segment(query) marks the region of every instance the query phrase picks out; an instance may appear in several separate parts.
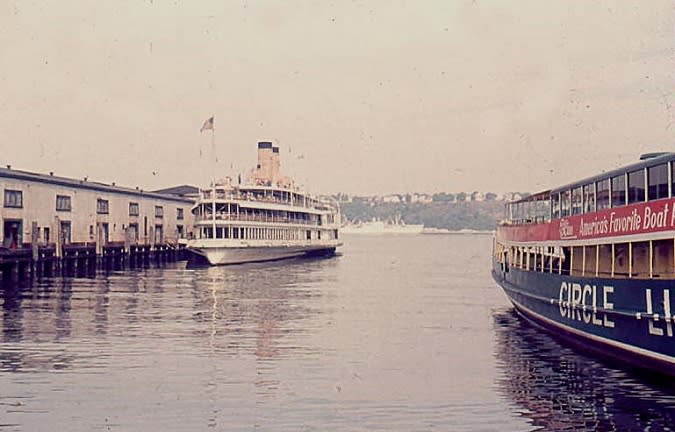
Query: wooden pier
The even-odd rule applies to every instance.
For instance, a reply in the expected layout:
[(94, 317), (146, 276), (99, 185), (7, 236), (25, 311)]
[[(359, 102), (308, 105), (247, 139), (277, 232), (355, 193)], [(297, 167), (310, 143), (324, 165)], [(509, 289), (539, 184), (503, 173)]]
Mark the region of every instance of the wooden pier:
[(186, 259), (186, 252), (183, 245), (160, 244), (154, 245), (132, 245), (128, 247), (121, 245), (109, 245), (103, 246), (101, 255), (96, 253), (96, 244), (70, 244), (62, 246), (59, 254), (55, 245), (38, 246), (34, 248), (29, 245), (14, 249), (0, 248), (0, 277), (3, 283), (16, 283), (41, 277), (94, 275), (97, 270), (115, 270), (139, 268), (168, 263)]
[(52, 171), (48, 175), (17, 170), (8, 166), (0, 170), (0, 279), (7, 281), (21, 281), (44, 275), (94, 275), (97, 269), (118, 269), (145, 266), (183, 259), (185, 240), (193, 236), (193, 216), (190, 210), (195, 200), (189, 196), (199, 189), (186, 185), (150, 193), (138, 187), (132, 188), (92, 181), (55, 176)]

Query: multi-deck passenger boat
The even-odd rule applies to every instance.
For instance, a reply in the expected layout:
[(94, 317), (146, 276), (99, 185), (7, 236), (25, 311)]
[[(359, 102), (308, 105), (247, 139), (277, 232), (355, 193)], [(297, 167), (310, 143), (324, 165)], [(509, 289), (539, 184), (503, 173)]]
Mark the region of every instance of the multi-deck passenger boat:
[(536, 194), (506, 205), (506, 218), (497, 227), (493, 251), (493, 277), (503, 288), (518, 312), (530, 320), (575, 343), (636, 366), (675, 374), (675, 339), (674, 335), (675, 291), (675, 152), (644, 155), (638, 163), (561, 187)]
[(188, 241), (188, 250), (204, 258), (212, 265), (234, 264), (275, 260), (306, 255), (331, 255), (340, 246), (339, 233), (340, 218), (339, 207), (335, 200), (310, 196), (297, 188), (289, 178), (280, 174), (279, 149), (268, 142), (258, 142), (258, 166), (252, 171), (243, 184), (236, 184), (231, 180), (214, 182), (210, 189), (200, 190), (200, 197), (192, 211), (195, 216), (195, 226), (196, 238)]

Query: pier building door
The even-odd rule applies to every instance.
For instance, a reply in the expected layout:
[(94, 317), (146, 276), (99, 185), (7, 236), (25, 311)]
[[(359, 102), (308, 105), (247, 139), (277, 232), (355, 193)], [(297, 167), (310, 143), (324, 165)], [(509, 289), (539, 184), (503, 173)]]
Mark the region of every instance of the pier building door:
[(131, 240), (133, 243), (137, 243), (139, 238), (138, 228), (138, 224), (132, 223), (134, 224), (129, 224), (128, 230), (130, 242)]
[(3, 229), (4, 235), (3, 242), (3, 246), (11, 249), (15, 249), (21, 245), (22, 241), (22, 220), (15, 220), (5, 219)]
[(162, 244), (163, 242), (163, 226), (161, 225), (155, 225), (154, 234), (154, 243), (157, 244)]
[(70, 244), (71, 242), (71, 222), (69, 221), (61, 221), (60, 223), (61, 239), (63, 244)]
[(109, 224), (107, 223), (101, 223), (102, 235), (102, 242), (105, 244), (107, 244), (109, 240)]

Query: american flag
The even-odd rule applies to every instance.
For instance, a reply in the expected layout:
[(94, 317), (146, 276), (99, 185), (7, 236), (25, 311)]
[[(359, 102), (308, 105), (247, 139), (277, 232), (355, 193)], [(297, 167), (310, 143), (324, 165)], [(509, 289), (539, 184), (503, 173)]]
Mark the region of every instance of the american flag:
[(200, 132), (202, 132), (205, 130), (213, 130), (214, 128), (214, 117), (212, 116), (204, 122), (202, 128), (201, 126)]

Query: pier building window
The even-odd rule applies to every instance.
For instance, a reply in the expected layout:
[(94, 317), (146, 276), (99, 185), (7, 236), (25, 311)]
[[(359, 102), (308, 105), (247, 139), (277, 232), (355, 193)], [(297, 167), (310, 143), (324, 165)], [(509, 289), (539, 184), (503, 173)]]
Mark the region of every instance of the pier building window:
[(583, 213), (590, 213), (595, 211), (595, 184), (588, 184), (583, 186)]
[(107, 200), (101, 199), (97, 199), (97, 213), (100, 214), (108, 214), (109, 212), (109, 201)]
[(182, 238), (181, 239), (185, 237), (184, 233), (184, 229), (183, 225), (177, 225), (176, 228), (176, 230), (178, 238)]
[(635, 171), (628, 173), (628, 204), (644, 202), (645, 198), (645, 172), (642, 168), (641, 170)]
[(573, 215), (580, 214), (582, 211), (582, 190), (581, 186), (576, 188), (572, 189), (572, 194), (571, 198), (572, 202), (572, 213)]
[(561, 217), (565, 217), (570, 215), (571, 194), (570, 190), (566, 190), (562, 192), (561, 193)]
[(626, 183), (625, 176), (626, 175), (622, 174), (618, 176), (612, 177), (611, 182), (611, 207), (614, 208), (626, 205)]
[(129, 205), (129, 216), (139, 216), (140, 212), (139, 204), (135, 202), (130, 202)]
[(43, 230), (44, 241), (47, 245), (49, 243), (50, 239), (50, 227), (44, 227)]
[(5, 189), (4, 194), (4, 207), (17, 208), (22, 208), (23, 206), (22, 191)]
[(184, 218), (184, 209), (182, 208), (177, 208), (177, 217), (176, 215), (177, 220), (183, 220)]
[(71, 196), (57, 195), (56, 198), (56, 210), (59, 211), (71, 211)]
[(610, 207), (610, 179), (604, 179), (596, 182), (596, 206), (597, 210), (601, 210), (606, 209)]
[(647, 175), (648, 181), (648, 200), (654, 200), (668, 197), (668, 164), (663, 164), (652, 167), (649, 167)]
[(161, 206), (155, 206), (155, 217), (158, 218), (163, 218), (163, 207)]

